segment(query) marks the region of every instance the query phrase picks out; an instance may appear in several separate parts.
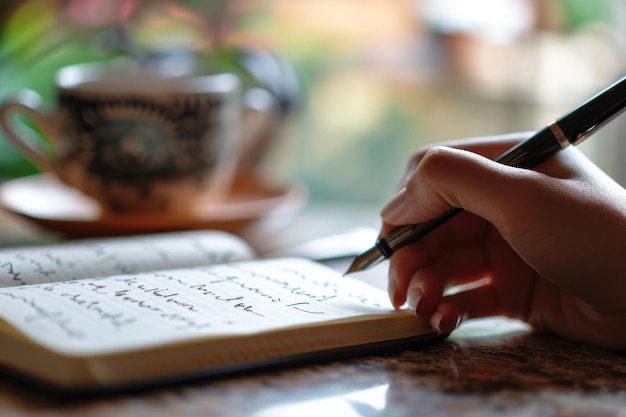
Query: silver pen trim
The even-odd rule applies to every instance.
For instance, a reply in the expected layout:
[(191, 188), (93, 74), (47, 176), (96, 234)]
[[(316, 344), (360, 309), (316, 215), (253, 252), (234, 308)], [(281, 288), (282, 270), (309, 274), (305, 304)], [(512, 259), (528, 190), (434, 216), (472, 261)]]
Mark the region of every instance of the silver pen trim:
[(559, 144), (563, 149), (570, 145), (570, 142), (566, 136), (561, 128), (556, 121), (552, 121), (548, 126), (551, 131), (559, 143)]

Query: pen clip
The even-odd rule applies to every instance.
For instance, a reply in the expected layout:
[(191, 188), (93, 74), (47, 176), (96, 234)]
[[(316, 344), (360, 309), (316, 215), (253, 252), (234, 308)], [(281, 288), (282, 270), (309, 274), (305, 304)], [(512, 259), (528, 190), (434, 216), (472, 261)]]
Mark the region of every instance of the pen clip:
[(578, 134), (573, 142), (570, 142), (574, 145), (578, 145), (589, 137), (596, 133), (603, 127), (622, 114), (626, 110), (626, 106), (611, 116), (605, 119), (583, 132)]

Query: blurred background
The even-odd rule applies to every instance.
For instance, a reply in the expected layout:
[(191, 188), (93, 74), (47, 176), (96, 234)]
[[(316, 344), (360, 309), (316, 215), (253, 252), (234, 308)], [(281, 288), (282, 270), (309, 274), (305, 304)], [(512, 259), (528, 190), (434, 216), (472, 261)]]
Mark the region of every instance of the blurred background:
[[(433, 142), (458, 138), (538, 129), (626, 72), (626, 2), (622, 0), (210, 0), (206, 1), (76, 0), (0, 1), (0, 101), (27, 87), (42, 94), (44, 108), (54, 103), (53, 75), (58, 68), (74, 63), (107, 60), (126, 54), (156, 64), (174, 73), (192, 68), (206, 72), (237, 71), (252, 82), (266, 86), (277, 96), (285, 122), (275, 133), (273, 155), (260, 162), (260, 168), (278, 180), (300, 181), (308, 186), (311, 204), (330, 202), (358, 204), (378, 211), (392, 193), (410, 155), (420, 147)], [(589, 156), (620, 181), (626, 183), (626, 168), (620, 164), (626, 123), (618, 122), (582, 147)], [(7, 179), (34, 173), (37, 169), (22, 158), (0, 135), (0, 178)]]

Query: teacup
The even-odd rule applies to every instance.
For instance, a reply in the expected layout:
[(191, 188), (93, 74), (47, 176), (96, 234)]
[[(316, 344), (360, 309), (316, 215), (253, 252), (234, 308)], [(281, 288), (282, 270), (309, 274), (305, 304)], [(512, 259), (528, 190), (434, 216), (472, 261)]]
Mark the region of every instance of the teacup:
[[(128, 68), (118, 69), (100, 64), (81, 64), (61, 69), (56, 76), (57, 106), (51, 115), (26, 100), (14, 99), (0, 105), (0, 124), (9, 140), (42, 170), (55, 173), (61, 181), (96, 199), (106, 213), (150, 212), (187, 214), (200, 204), (218, 203), (224, 199), (237, 172), (239, 159), (263, 124), (271, 123), (273, 116), (272, 98), (266, 91), (258, 89), (243, 91), (238, 77), (231, 73), (201, 76), (163, 77)], [(50, 141), (51, 150), (24, 132), (17, 116), (25, 117)]]

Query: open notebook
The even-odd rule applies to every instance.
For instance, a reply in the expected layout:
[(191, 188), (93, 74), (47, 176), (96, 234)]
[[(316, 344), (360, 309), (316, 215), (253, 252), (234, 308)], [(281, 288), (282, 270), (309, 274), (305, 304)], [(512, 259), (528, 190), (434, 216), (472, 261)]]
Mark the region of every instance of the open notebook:
[(170, 234), (96, 240), (42, 247), (9, 249), (0, 252), (0, 366), (12, 375), (63, 391), (115, 391), (155, 385), (287, 363), (295, 363), (427, 345), (440, 340), (427, 323), (405, 310), (393, 311), (384, 291), (352, 278), (343, 277), (336, 271), (313, 261), (297, 258), (255, 259), (251, 248), (237, 237), (221, 232), (186, 232)]

